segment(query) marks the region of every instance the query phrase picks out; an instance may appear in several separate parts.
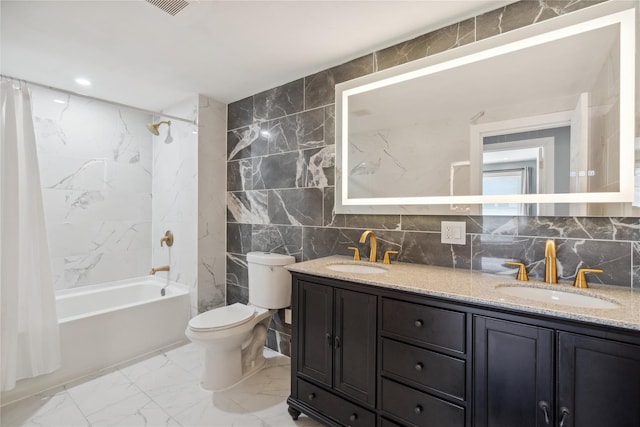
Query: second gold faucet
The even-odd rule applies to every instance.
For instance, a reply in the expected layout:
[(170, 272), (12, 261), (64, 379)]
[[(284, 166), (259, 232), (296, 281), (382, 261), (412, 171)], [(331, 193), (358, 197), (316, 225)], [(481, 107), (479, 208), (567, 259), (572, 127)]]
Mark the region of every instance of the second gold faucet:
[(366, 230), (360, 237), (359, 243), (365, 243), (368, 236), (370, 236), (370, 249), (369, 262), (377, 262), (377, 238), (372, 230)]

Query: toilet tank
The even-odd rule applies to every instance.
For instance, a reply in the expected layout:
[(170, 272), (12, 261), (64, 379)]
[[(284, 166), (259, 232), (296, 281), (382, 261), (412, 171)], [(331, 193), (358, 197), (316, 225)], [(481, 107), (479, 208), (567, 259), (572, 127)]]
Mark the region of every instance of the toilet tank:
[(280, 254), (261, 252), (250, 252), (247, 254), (248, 270), (249, 292), (249, 302), (253, 305), (264, 308), (273, 309), (284, 308), (290, 306), (291, 300), (291, 276), (289, 272), (282, 267), (296, 262), (293, 256)]

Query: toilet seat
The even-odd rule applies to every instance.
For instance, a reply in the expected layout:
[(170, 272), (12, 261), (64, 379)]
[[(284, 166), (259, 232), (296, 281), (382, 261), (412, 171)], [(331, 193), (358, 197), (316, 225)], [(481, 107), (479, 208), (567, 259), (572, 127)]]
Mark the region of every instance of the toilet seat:
[(254, 307), (249, 306), (239, 303), (214, 309), (200, 314), (191, 319), (188, 325), (190, 330), (197, 331), (213, 331), (217, 330), (228, 329), (248, 322), (255, 317), (256, 311)]

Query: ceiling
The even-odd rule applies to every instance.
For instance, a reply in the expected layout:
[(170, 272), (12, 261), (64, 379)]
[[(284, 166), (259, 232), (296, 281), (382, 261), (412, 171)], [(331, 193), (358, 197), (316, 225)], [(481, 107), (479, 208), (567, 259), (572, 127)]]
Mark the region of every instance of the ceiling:
[[(2, 0), (0, 4), (1, 74), (154, 111), (161, 111), (200, 93), (228, 103), (314, 73), (444, 26), (508, 4), (514, 0), (348, 1), (223, 1), (189, 0), (189, 5), (174, 16), (143, 0), (80, 0), (60, 1)], [(92, 81), (91, 87), (80, 87), (74, 81), (79, 76)]]

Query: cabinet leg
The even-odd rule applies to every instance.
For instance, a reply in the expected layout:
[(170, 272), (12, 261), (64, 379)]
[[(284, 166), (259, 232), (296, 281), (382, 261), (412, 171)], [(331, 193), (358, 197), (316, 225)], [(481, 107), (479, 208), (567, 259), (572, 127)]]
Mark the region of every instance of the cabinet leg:
[(288, 412), (294, 421), (297, 420), (301, 412), (294, 408), (290, 406), (288, 408)]

